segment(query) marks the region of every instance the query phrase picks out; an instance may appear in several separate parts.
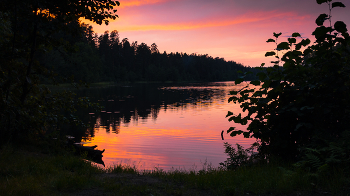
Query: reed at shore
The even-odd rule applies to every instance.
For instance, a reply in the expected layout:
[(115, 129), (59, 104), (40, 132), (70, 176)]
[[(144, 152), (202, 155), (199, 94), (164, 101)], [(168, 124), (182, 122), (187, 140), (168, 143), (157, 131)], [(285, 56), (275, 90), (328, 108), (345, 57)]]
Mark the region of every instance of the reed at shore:
[(198, 171), (173, 170), (167, 171), (157, 168), (151, 171), (139, 171), (135, 166), (125, 165), (117, 165), (107, 168), (99, 167), (81, 157), (75, 156), (70, 152), (60, 149), (31, 146), (24, 146), (4, 145), (0, 151), (0, 195), (126, 195), (248, 195), (347, 195), (349, 191), (349, 178), (339, 167), (319, 174), (296, 170), (292, 165), (284, 164), (259, 164), (230, 171), (220, 168), (213, 168), (208, 164), (204, 164), (202, 169)]

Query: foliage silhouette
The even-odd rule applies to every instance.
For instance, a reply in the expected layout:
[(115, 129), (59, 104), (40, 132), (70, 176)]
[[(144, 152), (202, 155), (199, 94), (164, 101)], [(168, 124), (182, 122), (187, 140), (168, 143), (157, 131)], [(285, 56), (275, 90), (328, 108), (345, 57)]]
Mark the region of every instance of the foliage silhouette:
[[(267, 42), (276, 43), (275, 51), (266, 52), (265, 56), (275, 56), (276, 61), (272, 61), (273, 66), (265, 68), (263, 63), (258, 69), (262, 71), (257, 74), (259, 80), (252, 81), (239, 91), (232, 91), (229, 101), (239, 104), (245, 114), (235, 114), (228, 112), (229, 121), (248, 126), (247, 131), (241, 130), (231, 127), (226, 131), (232, 136), (242, 134), (246, 137), (254, 137), (260, 141), (259, 153), (269, 158), (278, 157), (284, 160), (294, 161), (301, 160), (306, 157), (311, 157), (310, 152), (334, 152), (335, 145), (344, 149), (337, 156), (337, 161), (342, 159), (343, 163), (333, 161), (324, 161), (318, 166), (326, 164), (332, 165), (349, 163), (350, 151), (343, 146), (349, 146), (349, 140), (345, 141), (340, 138), (349, 131), (350, 99), (350, 88), (349, 84), (350, 78), (350, 52), (349, 48), (350, 40), (346, 25), (341, 21), (336, 21), (332, 27), (330, 12), (346, 5), (339, 2), (331, 3), (331, 0), (317, 0), (318, 4), (326, 3), (329, 7), (329, 14), (321, 14), (315, 21), (318, 26), (312, 34), (316, 39), (315, 44), (310, 44), (310, 39), (301, 37), (299, 33), (294, 33), (284, 42), (277, 42), (282, 33), (274, 33), (274, 38), (268, 39)], [(330, 26), (324, 26), (324, 21), (330, 21)], [(244, 80), (236, 80), (237, 85)]]
[(230, 170), (234, 170), (240, 167), (252, 165), (252, 164), (257, 163), (258, 159), (258, 158), (255, 153), (259, 145), (258, 143), (254, 143), (250, 148), (244, 149), (243, 146), (239, 145), (237, 142), (236, 147), (237, 148), (232, 147), (232, 145), (226, 142), (224, 142), (225, 152), (229, 157), (227, 160), (219, 164), (225, 169)]
[[(78, 19), (83, 17), (98, 24), (108, 24), (109, 20), (117, 18), (115, 6), (119, 5), (119, 1), (111, 0), (83, 1), (77, 0), (64, 0), (60, 1), (52, 0), (22, 0), (18, 1), (2, 0), (0, 3), (0, 23), (1, 47), (0, 57), (1, 61), (0, 72), (0, 122), (1, 126), (0, 131), (1, 136), (0, 144), (10, 141), (16, 141), (30, 137), (36, 137), (51, 129), (57, 129), (56, 125), (60, 121), (70, 121), (76, 124), (76, 120), (73, 114), (78, 106), (85, 102), (89, 107), (88, 99), (75, 99), (71, 92), (53, 93), (41, 83), (46, 82), (56, 83), (57, 75), (53, 74), (54, 62), (42, 62), (41, 58), (50, 51), (54, 51), (58, 54), (63, 54), (57, 59), (63, 62), (67, 55), (75, 50), (73, 46), (76, 39), (82, 37)], [(75, 45), (88, 54), (89, 47), (81, 44)], [(72, 114), (67, 117), (61, 115), (63, 111)], [(75, 57), (83, 62), (84, 57)]]

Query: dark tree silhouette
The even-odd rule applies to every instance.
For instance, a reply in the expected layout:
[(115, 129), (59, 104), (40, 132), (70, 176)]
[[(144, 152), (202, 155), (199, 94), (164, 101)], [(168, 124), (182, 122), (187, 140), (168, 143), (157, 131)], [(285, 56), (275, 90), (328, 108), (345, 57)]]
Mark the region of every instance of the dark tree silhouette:
[[(55, 81), (57, 78), (52, 74), (55, 69), (48, 63), (45, 65), (38, 60), (42, 54), (55, 50), (57, 59), (63, 61), (68, 55), (67, 54), (75, 50), (73, 45), (82, 40), (76, 37), (83, 38), (78, 20), (81, 16), (98, 24), (108, 24), (109, 20), (117, 18), (115, 6), (119, 5), (119, 2), (114, 0), (97, 0), (91, 1), (69, 0), (18, 0), (14, 1), (8, 0), (2, 0), (0, 3), (0, 18), (1, 24), (0, 33), (3, 37), (1, 38), (0, 59), (1, 64), (0, 69), (0, 125), (1, 142), (39, 135), (47, 130), (51, 125), (55, 125), (60, 119), (59, 115), (62, 109), (66, 108), (69, 111), (73, 111), (72, 98), (68, 93), (57, 96), (50, 95), (50, 90), (41, 85), (44, 77), (51, 79), (45, 81)], [(84, 35), (87, 39), (91, 39), (92, 31), (85, 28), (88, 33)], [(91, 50), (83, 45), (77, 46), (85, 52)], [(83, 65), (83, 61), (81, 61), (79, 66)], [(79, 54), (76, 58), (80, 58)]]

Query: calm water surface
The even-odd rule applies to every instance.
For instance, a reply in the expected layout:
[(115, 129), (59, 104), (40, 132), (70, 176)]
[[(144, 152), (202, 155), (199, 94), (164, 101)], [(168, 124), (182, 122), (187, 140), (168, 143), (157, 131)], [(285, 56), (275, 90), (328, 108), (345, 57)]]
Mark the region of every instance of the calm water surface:
[[(225, 117), (228, 110), (237, 113), (241, 112), (239, 106), (232, 103), (228, 103), (229, 91), (239, 88), (232, 82), (217, 82), (215, 83), (199, 83), (175, 85), (143, 84), (88, 89), (83, 94), (99, 101), (105, 108), (99, 113), (89, 113), (88, 118), (93, 127), (86, 132), (90, 135), (84, 139), (91, 145), (97, 145), (99, 149), (105, 149), (103, 160), (107, 166), (120, 163), (134, 165), (139, 169), (154, 169), (155, 167), (166, 170), (176, 169), (197, 170), (202, 169), (205, 163), (210, 164), (214, 167), (219, 167), (219, 163), (225, 161), (228, 155), (224, 154), (223, 142), (228, 142), (232, 144), (238, 143), (248, 148), (256, 139), (246, 139), (241, 136), (231, 138), (225, 131), (231, 126), (237, 127), (241, 126), (228, 121)], [(220, 132), (225, 129), (224, 140), (221, 140)]]

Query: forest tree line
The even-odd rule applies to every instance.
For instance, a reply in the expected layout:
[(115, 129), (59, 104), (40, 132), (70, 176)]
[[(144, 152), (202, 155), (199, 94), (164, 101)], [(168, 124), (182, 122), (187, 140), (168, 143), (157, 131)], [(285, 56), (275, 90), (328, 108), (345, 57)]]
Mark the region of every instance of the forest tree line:
[(74, 25), (80, 25), (80, 32), (74, 37), (68, 37), (61, 35), (63, 39), (67, 40), (71, 44), (75, 50), (68, 53), (61, 52), (59, 48), (51, 51), (42, 56), (41, 60), (43, 64), (53, 68), (55, 73), (62, 78), (57, 82), (64, 82), (64, 78), (74, 79), (74, 81), (79, 81), (91, 83), (98, 82), (124, 82), (147, 81), (157, 81), (161, 82), (170, 81), (226, 81), (238, 79), (239, 75), (236, 71), (247, 72), (249, 71), (256, 72), (256, 70), (233, 61), (226, 61), (222, 58), (218, 57), (214, 58), (206, 54), (204, 55), (181, 53), (177, 52), (175, 53), (159, 52), (156, 42), (149, 46), (145, 43), (131, 42), (126, 38), (121, 39), (116, 30), (99, 35), (93, 31), (92, 27), (83, 23)]
[(4, 125), (0, 129), (0, 146), (6, 142), (27, 140), (29, 136), (35, 138), (56, 133), (60, 130), (59, 124), (65, 123), (74, 124), (78, 123), (75, 113), (83, 107), (96, 108), (95, 104), (84, 98), (77, 98), (73, 92), (66, 91), (60, 92), (52, 91), (51, 85), (62, 83), (75, 83), (80, 81), (89, 83), (110, 81), (115, 82), (154, 81), (193, 81), (236, 80), (238, 70), (245, 72), (252, 69), (233, 62), (227, 62), (223, 59), (203, 55), (176, 53), (160, 53), (155, 43), (150, 46), (144, 43), (131, 42), (127, 39), (120, 39), (117, 31), (107, 32), (101, 35), (94, 32), (91, 26), (78, 22), (81, 17), (98, 24), (107, 24), (118, 17), (116, 13), (119, 2), (114, 0), (92, 1), (68, 0), (57, 1), (53, 0), (21, 0), (17, 1), (1, 0), (0, 6), (0, 124)]

